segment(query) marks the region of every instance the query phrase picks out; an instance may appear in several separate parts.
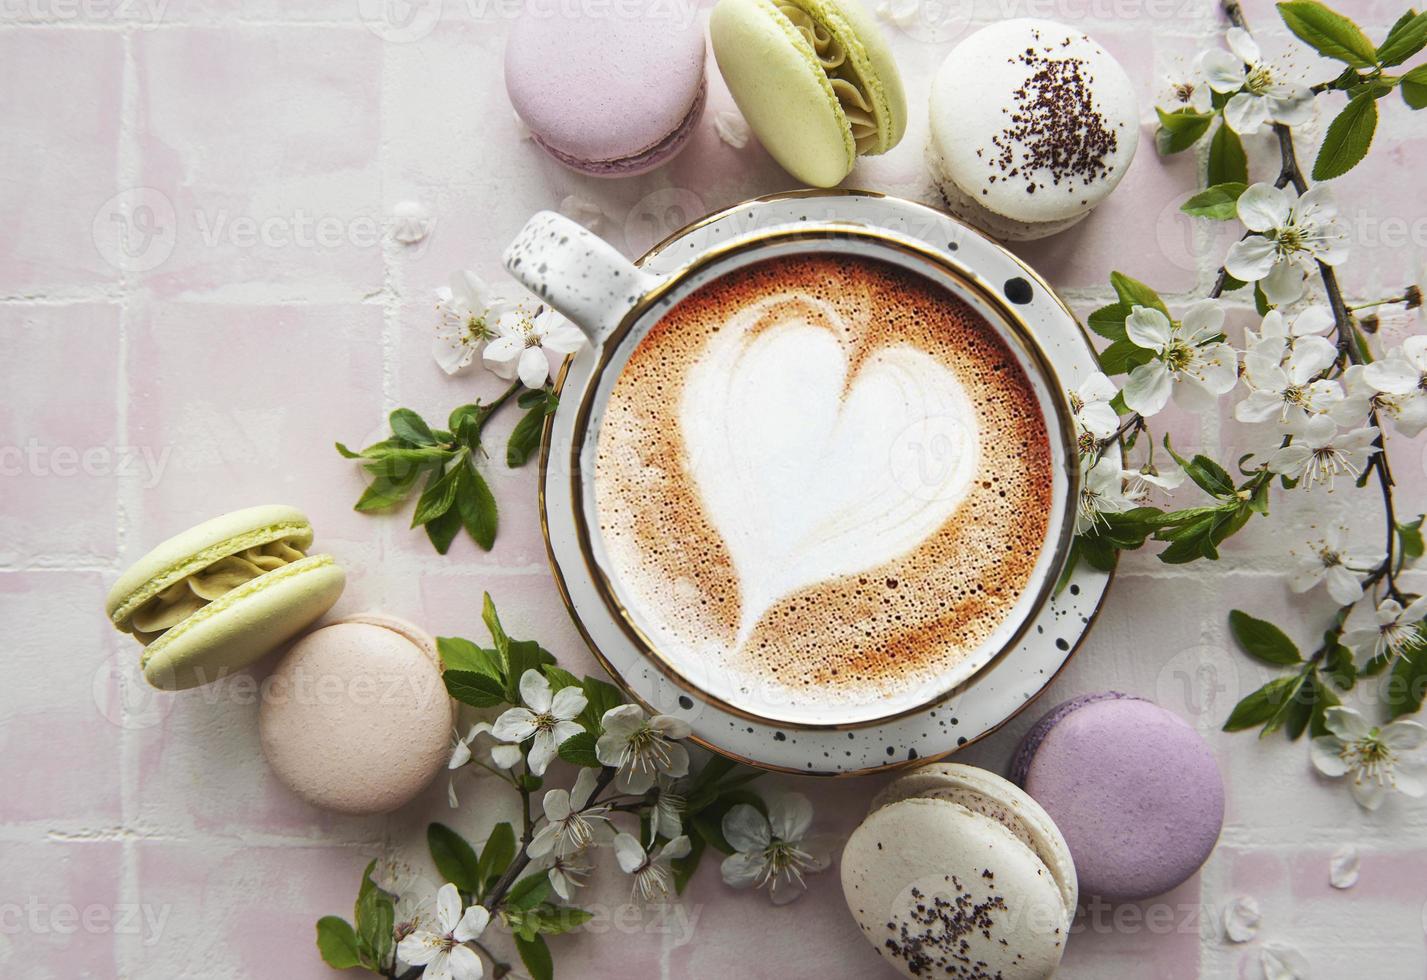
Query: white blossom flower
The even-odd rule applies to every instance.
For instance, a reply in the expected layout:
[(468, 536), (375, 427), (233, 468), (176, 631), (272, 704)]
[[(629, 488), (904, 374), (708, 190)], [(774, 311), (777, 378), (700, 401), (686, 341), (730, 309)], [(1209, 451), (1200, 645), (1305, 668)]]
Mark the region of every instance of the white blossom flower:
[(735, 149), (742, 149), (747, 146), (751, 136), (750, 126), (739, 112), (731, 110), (717, 112), (714, 119), (714, 128), (720, 139), (727, 145)]
[(1300, 424), (1291, 425), (1292, 442), (1275, 450), (1268, 458), (1268, 467), (1272, 472), (1302, 482), (1306, 489), (1311, 489), (1314, 484), (1326, 482), (1331, 490), (1336, 477), (1346, 474), (1356, 478), (1375, 450), (1372, 444), (1378, 434), (1378, 429), (1371, 426), (1341, 431), (1331, 417), (1317, 415)]
[(602, 764), (616, 768), (615, 786), (622, 793), (643, 794), (653, 786), (660, 774), (676, 778), (687, 775), (689, 766), (688, 751), (676, 741), (689, 737), (692, 728), (684, 721), (662, 714), (649, 718), (638, 705), (624, 704), (608, 710), (601, 721), (604, 732), (596, 742), (596, 756)]
[(403, 939), (419, 931), (428, 931), (436, 925), (436, 909), (431, 897), (431, 888), (428, 882), (407, 863), (390, 856), (379, 859), (371, 874), (373, 883), (380, 889), (393, 897), (393, 937), (398, 946)]
[(1342, 639), (1345, 644), (1371, 658), (1399, 655), (1408, 650), (1422, 638), (1421, 622), (1427, 615), (1427, 596), (1412, 601), (1405, 609), (1396, 599), (1385, 599), (1374, 611), (1375, 626), (1348, 631)]
[(482, 764), (505, 770), (512, 768), (521, 760), (522, 752), (518, 745), (496, 742), (487, 746), (477, 741), (478, 736), (485, 735), (492, 737), (493, 725), (483, 721), (472, 725), (465, 736), (461, 736), (458, 729), (453, 732), (452, 752), (447, 765), (452, 774), (448, 781), (448, 803), (453, 808), (459, 807), (459, 803), (455, 789), (455, 780), (458, 770), (474, 760)]
[(584, 731), (583, 726), (572, 720), (586, 707), (587, 699), (581, 687), (570, 685), (552, 694), (548, 680), (537, 670), (529, 669), (520, 677), (519, 686), (523, 706), (511, 708), (502, 713), (492, 728), (492, 734), (499, 740), (518, 744), (534, 738), (528, 758), (531, 773), (538, 776), (543, 774), (551, 761), (557, 756), (559, 744)]
[(1222, 919), (1226, 937), (1230, 942), (1237, 943), (1249, 942), (1257, 936), (1262, 920), (1262, 914), (1258, 901), (1250, 896), (1242, 896), (1234, 899), (1224, 907)]
[(1383, 557), (1382, 553), (1370, 548), (1351, 548), (1344, 545), (1342, 527), (1334, 525), (1327, 529), (1322, 539), (1309, 545), (1308, 553), (1298, 556), (1295, 569), (1289, 580), (1290, 589), (1296, 593), (1306, 592), (1320, 583), (1324, 583), (1331, 598), (1341, 606), (1359, 601), (1363, 593), (1362, 578), (1379, 564)]
[(1117, 460), (1108, 455), (1100, 457), (1087, 471), (1082, 465), (1082, 482), (1076, 517), (1076, 534), (1085, 533), (1103, 520), (1102, 514), (1125, 512), (1137, 506), (1137, 502), (1126, 494), (1124, 486), (1124, 472)]
[(1295, 201), (1290, 199), (1287, 192), (1268, 183), (1257, 183), (1246, 189), (1239, 197), (1236, 205), (1239, 218), (1251, 234), (1232, 245), (1225, 259), (1225, 268), (1229, 274), (1244, 282), (1259, 282), (1268, 301), (1276, 305), (1291, 303), (1303, 296), (1303, 272), (1316, 260), (1330, 266), (1338, 265), (1348, 256), (1347, 236), (1336, 221), (1337, 209), (1330, 190), (1323, 184), (1315, 185)]
[(1268, 121), (1296, 127), (1307, 121), (1312, 111), (1313, 95), (1306, 85), (1286, 79), (1284, 70), (1265, 61), (1258, 45), (1246, 31), (1234, 26), (1225, 34), (1230, 51), (1216, 49), (1203, 53), (1201, 64), (1214, 91), (1223, 94), (1235, 93), (1224, 107), (1225, 120), (1235, 132), (1245, 135), (1255, 133)]
[(1323, 336), (1298, 336), (1290, 349), (1284, 336), (1262, 340), (1244, 356), (1245, 378), (1251, 392), (1235, 406), (1235, 418), (1242, 422), (1261, 422), (1276, 418), (1279, 423), (1298, 420), (1327, 411), (1344, 396), (1337, 382), (1320, 376), (1338, 359), (1337, 347)]
[(1330, 308), (1315, 303), (1305, 308), (1290, 319), (1279, 309), (1272, 309), (1263, 316), (1259, 331), (1246, 330), (1246, 349), (1281, 362), (1292, 352), (1302, 338), (1320, 337), (1336, 324)]
[(1345, 398), (1330, 409), (1330, 413), (1340, 425), (1350, 426), (1361, 425), (1367, 420), (1370, 411), (1376, 412), (1379, 419), (1387, 419), (1396, 431), (1409, 438), (1413, 438), (1427, 428), (1427, 389), (1415, 388), (1403, 394), (1386, 393), (1368, 380), (1367, 370), (1381, 362), (1370, 365), (1355, 364), (1347, 366), (1342, 379), (1346, 392)]
[(426, 980), (479, 980), (484, 974), (484, 967), (478, 954), (465, 944), (480, 937), (489, 923), (490, 914), (483, 906), (475, 905), (462, 912), (459, 893), (455, 885), (447, 882), (437, 893), (437, 932), (417, 931), (402, 939), (396, 953), (402, 961), (413, 966), (424, 966), (422, 977)]
[(1186, 474), (1182, 467), (1173, 462), (1159, 466), (1147, 461), (1138, 469), (1127, 469), (1122, 471), (1123, 478), (1127, 481), (1124, 496), (1137, 506), (1144, 506), (1149, 504), (1155, 491), (1169, 493), (1183, 484)]
[(1364, 379), (1380, 393), (1395, 395), (1420, 395), (1427, 390), (1427, 334), (1410, 336), (1398, 347), (1391, 350), (1381, 359), (1364, 367)]
[(1158, 309), (1135, 306), (1126, 321), (1127, 338), (1137, 346), (1154, 352), (1154, 359), (1133, 369), (1123, 390), (1125, 405), (1145, 417), (1153, 416), (1164, 408), (1173, 394), (1177, 404), (1190, 411), (1201, 412), (1211, 409), (1219, 396), (1233, 388), (1237, 381), (1237, 353), (1220, 339), (1225, 316), (1223, 308), (1217, 301), (1205, 300), (1194, 304), (1186, 310), (1182, 321), (1173, 321)]
[(1078, 388), (1068, 393), (1068, 398), (1077, 426), (1079, 450), (1082, 455), (1089, 455), (1097, 451), (1099, 442), (1114, 435), (1119, 425), (1119, 416), (1110, 404), (1117, 393), (1115, 386), (1103, 372), (1095, 371)]
[(535, 389), (542, 387), (550, 377), (551, 365), (548, 353), (556, 354), (560, 359), (576, 352), (585, 344), (585, 334), (558, 314), (548, 310), (535, 316), (503, 317), (496, 326), (498, 335), (484, 348), (483, 361), (488, 368), (504, 380), (512, 380), (518, 375), (524, 387)]
[(561, 857), (583, 850), (595, 840), (597, 827), (609, 825), (608, 806), (587, 806), (596, 787), (598, 770), (582, 766), (572, 789), (553, 789), (546, 792), (543, 799), (545, 822), (535, 834), (527, 848), (527, 854), (532, 858), (540, 858), (552, 852)]
[(796, 900), (806, 890), (805, 875), (825, 870), (830, 864), (830, 856), (821, 844), (807, 838), (813, 815), (812, 803), (802, 794), (787, 793), (770, 797), (767, 801), (768, 817), (749, 804), (737, 804), (724, 815), (722, 829), (725, 839), (736, 851), (722, 862), (721, 871), (724, 882), (734, 888), (768, 887), (772, 903), (780, 905)]
[(676, 779), (661, 774), (657, 780), (657, 793), (654, 806), (650, 812), (650, 836), (651, 842), (661, 836), (672, 840), (683, 833), (683, 815), (687, 806), (686, 796), (679, 790), (679, 785)]
[(692, 844), (687, 836), (680, 836), (668, 842), (655, 853), (647, 853), (635, 836), (622, 832), (615, 836), (613, 844), (617, 860), (622, 870), (634, 877), (633, 891), (646, 901), (662, 898), (669, 895), (673, 882), (671, 862), (688, 855)]
[(1380, 728), (1372, 725), (1357, 711), (1341, 706), (1327, 708), (1323, 721), (1330, 734), (1314, 738), (1311, 749), (1312, 763), (1322, 774), (1333, 778), (1348, 776), (1348, 786), (1355, 800), (1367, 810), (1377, 810), (1390, 790), (1394, 789), (1412, 798), (1421, 797), (1427, 789), (1422, 772), (1427, 763), (1422, 751), (1427, 742), (1427, 727), (1413, 721), (1398, 720)]
[(1155, 102), (1169, 112), (1189, 109), (1202, 114), (1212, 111), (1212, 94), (1204, 70), (1204, 63), (1207, 53), (1201, 53), (1186, 68), (1182, 63), (1166, 74), (1163, 97)]
[(451, 375), (459, 373), (469, 366), (486, 342), (497, 335), (501, 324), (519, 321), (525, 316), (519, 305), (508, 296), (495, 290), (470, 271), (459, 271), (452, 275), (450, 285), (437, 290), (439, 319), (433, 345), (433, 355), (442, 370)]
[(546, 856), (547, 870), (547, 878), (553, 890), (565, 901), (571, 901), (575, 891), (584, 886), (593, 868), (580, 854), (561, 856), (552, 854)]

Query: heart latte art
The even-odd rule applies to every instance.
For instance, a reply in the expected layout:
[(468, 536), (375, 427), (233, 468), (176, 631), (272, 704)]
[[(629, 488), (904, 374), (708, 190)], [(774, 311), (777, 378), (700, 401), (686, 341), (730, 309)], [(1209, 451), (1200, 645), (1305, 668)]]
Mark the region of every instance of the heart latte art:
[(1047, 433), (1035, 394), (1020, 365), (989, 324), (960, 299), (910, 271), (871, 259), (821, 255), (766, 260), (716, 279), (680, 301), (641, 341), (614, 386), (598, 431), (594, 497), (608, 570), (617, 597), (660, 654), (669, 662), (737, 678), (738, 689), (801, 702), (864, 702), (933, 682), (990, 638), (1025, 591), (1047, 534), (1051, 497)]

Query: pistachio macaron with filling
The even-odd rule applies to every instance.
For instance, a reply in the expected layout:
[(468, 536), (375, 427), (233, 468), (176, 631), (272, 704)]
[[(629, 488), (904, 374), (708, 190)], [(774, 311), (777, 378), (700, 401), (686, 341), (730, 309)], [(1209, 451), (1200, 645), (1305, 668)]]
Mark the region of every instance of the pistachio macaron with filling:
[(856, 0), (720, 0), (711, 13), (709, 29), (716, 60), (737, 105), (764, 147), (791, 175), (812, 186), (827, 187), (837, 184), (851, 171), (858, 155), (884, 154), (901, 140), (907, 125), (907, 107), (901, 79), (893, 55), (874, 20)]
[(120, 576), (106, 599), (106, 610), (115, 628), (133, 635), (144, 647), (139, 663), (149, 684), (167, 691), (197, 687), (250, 664), (285, 643), (324, 615), (338, 599), (345, 584), (345, 574), (330, 555), (309, 554), (314, 532), (304, 513), (289, 506), (269, 505), (243, 509), (206, 522), (161, 543)]
[(936, 764), (917, 768), (894, 782), (875, 798), (868, 816), (849, 838), (841, 862), (842, 885), (849, 909), (867, 939), (900, 974), (913, 978), (933, 976), (997, 977), (1001, 980), (1043, 980), (1054, 975), (1063, 954), (1077, 898), (1076, 874), (1066, 842), (1046, 812), (1020, 788), (991, 772), (960, 764)]

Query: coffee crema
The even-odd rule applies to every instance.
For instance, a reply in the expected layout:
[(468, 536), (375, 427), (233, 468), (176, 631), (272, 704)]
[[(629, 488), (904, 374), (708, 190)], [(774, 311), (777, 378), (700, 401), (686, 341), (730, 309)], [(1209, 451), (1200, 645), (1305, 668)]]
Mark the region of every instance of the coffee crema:
[(615, 595), (665, 661), (735, 678), (737, 690), (771, 702), (864, 703), (931, 685), (986, 643), (1026, 591), (1045, 542), (1053, 508), (1050, 444), (1033, 384), (1006, 343), (978, 312), (946, 288), (898, 265), (870, 258), (822, 253), (767, 259), (723, 275), (678, 302), (641, 339), (614, 385), (598, 429), (594, 482), (598, 526)]

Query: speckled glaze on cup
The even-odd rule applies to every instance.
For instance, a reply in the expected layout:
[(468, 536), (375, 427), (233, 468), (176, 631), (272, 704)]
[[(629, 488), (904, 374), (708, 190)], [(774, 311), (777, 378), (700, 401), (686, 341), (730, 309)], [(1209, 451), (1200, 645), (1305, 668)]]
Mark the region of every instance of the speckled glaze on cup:
[[(1080, 563), (1057, 593), (1036, 614), (1019, 643), (943, 701), (896, 718), (865, 725), (806, 729), (749, 717), (698, 695), (654, 664), (632, 640), (595, 585), (579, 543), (568, 463), (574, 446), (575, 414), (568, 408), (583, 398), (600, 365), (600, 350), (588, 346), (568, 361), (558, 379), (565, 407), (548, 419), (541, 461), (542, 518), (552, 571), (573, 619), (597, 658), (632, 698), (650, 710), (673, 715), (691, 724), (694, 742), (732, 758), (765, 769), (821, 775), (854, 775), (940, 758), (980, 739), (1026, 706), (1050, 683), (1077, 649), (1101, 605), (1111, 576)], [(893, 233), (955, 256), (1022, 309), (1065, 384), (1074, 388), (1098, 367), (1088, 335), (1047, 283), (1009, 251), (936, 209), (879, 194), (836, 190), (793, 192), (747, 202), (694, 223), (656, 245), (637, 262), (642, 274), (671, 275), (703, 251), (740, 239), (751, 230), (811, 221), (848, 222)]]

